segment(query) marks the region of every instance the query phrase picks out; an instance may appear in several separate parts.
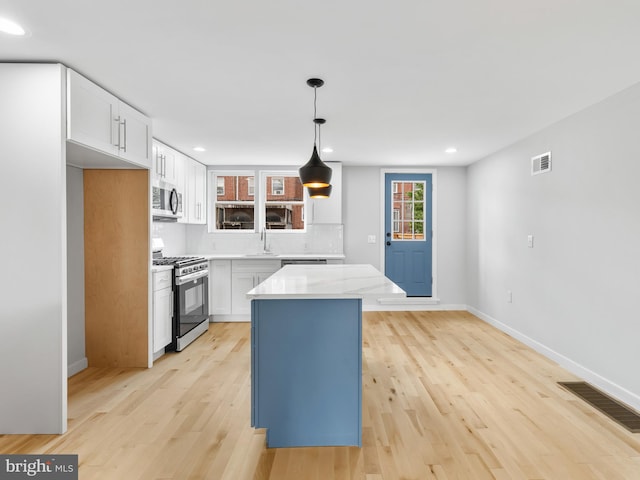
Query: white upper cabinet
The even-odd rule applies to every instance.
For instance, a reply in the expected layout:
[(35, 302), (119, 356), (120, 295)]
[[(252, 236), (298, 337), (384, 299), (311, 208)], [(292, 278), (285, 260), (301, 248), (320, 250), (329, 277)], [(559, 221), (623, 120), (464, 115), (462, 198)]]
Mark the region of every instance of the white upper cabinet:
[(179, 184), (179, 170), (182, 165), (182, 159), (183, 155), (170, 147), (153, 138), (152, 172), (154, 180), (162, 180), (177, 187), (179, 192), (183, 192), (184, 186)]
[(185, 160), (185, 190), (184, 195), (186, 217), (184, 222), (194, 224), (206, 224), (207, 214), (207, 203), (206, 166), (188, 157)]
[(342, 224), (342, 164), (339, 162), (325, 162), (332, 170), (332, 175), (331, 179), (332, 191), (330, 197), (326, 199), (308, 199), (310, 224)]
[(151, 120), (100, 87), (71, 69), (68, 69), (67, 114), (67, 138), (72, 141), (92, 148), (145, 168), (151, 168)]
[(151, 119), (131, 107), (123, 102), (119, 102), (119, 109), (118, 116), (120, 119), (120, 132), (119, 139), (120, 157), (124, 159), (151, 168), (151, 140), (152, 136)]

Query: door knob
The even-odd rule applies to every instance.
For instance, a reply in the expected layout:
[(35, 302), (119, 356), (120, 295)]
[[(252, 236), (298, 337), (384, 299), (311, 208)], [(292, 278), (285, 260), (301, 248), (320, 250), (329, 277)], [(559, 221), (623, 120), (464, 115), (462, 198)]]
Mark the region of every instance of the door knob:
[(389, 242), (388, 240), (386, 243), (387, 246), (390, 246), (391, 244), (390, 240)]
[(387, 232), (386, 235), (388, 237), (392, 236), (391, 235), (390, 232)]

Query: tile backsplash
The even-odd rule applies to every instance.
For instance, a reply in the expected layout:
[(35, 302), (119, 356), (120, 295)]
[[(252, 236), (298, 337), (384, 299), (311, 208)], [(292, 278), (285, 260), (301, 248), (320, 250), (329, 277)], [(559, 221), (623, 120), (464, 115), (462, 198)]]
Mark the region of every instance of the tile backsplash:
[[(212, 234), (208, 232), (206, 225), (188, 225), (177, 223), (153, 222), (152, 231), (152, 238), (162, 238), (165, 246), (163, 252), (165, 256), (172, 256), (188, 254), (239, 253), (257, 253), (262, 251), (263, 243), (260, 237), (260, 233), (244, 233), (228, 232)], [(321, 225), (308, 225), (306, 233), (296, 233), (277, 231), (267, 231), (267, 245), (269, 250), (276, 253), (322, 253), (343, 254), (343, 224), (323, 224)]]
[[(343, 253), (343, 224), (325, 224), (323, 225), (308, 225), (306, 233), (296, 233), (277, 231), (267, 231), (267, 246), (270, 251), (277, 253)], [(212, 234), (207, 232), (207, 227), (199, 225), (188, 225), (186, 235), (187, 251), (191, 253), (256, 253), (262, 251), (263, 243), (260, 237), (260, 233), (244, 233), (228, 232)]]

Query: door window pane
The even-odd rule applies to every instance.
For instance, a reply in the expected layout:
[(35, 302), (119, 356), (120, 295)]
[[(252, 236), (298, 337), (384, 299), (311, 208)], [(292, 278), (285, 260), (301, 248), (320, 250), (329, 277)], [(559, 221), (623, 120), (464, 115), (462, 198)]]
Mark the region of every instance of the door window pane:
[(424, 228), (425, 197), (424, 199), (425, 185), (425, 181), (392, 181), (391, 197), (393, 216), (393, 239), (398, 240), (425, 241)]

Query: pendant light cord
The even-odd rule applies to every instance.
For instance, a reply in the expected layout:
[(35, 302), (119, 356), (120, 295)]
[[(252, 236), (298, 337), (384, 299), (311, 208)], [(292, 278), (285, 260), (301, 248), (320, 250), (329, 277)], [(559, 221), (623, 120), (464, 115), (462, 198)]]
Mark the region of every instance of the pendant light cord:
[(319, 128), (315, 121), (317, 117), (317, 87), (314, 86), (314, 118), (313, 116), (314, 124), (314, 145), (317, 145), (317, 139), (318, 135), (317, 132)]

